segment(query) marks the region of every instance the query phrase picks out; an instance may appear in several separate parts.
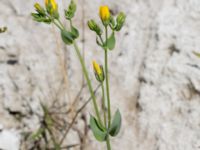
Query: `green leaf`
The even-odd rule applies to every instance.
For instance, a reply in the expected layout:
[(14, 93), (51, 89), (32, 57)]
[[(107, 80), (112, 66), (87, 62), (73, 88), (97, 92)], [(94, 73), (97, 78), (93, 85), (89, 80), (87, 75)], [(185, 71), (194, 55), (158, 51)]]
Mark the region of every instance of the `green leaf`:
[(61, 30), (61, 36), (64, 43), (68, 45), (72, 44), (74, 39), (73, 38), (74, 35), (72, 33), (65, 30)]
[(97, 120), (91, 115), (90, 118), (90, 126), (94, 135), (97, 140), (103, 142), (101, 141), (105, 141), (107, 136), (107, 132), (102, 129), (101, 129), (100, 125), (99, 125)]
[(71, 32), (73, 36), (73, 39), (75, 39), (79, 37), (79, 32), (76, 28), (72, 26), (71, 28)]
[(200, 53), (193, 51), (193, 54), (200, 58)]
[(114, 118), (112, 122), (109, 130), (109, 134), (112, 136), (116, 136), (119, 132), (121, 127), (121, 115), (118, 109), (115, 113)]
[(116, 41), (115, 38), (114, 31), (109, 38), (107, 40), (107, 48), (111, 50), (113, 50), (115, 46)]

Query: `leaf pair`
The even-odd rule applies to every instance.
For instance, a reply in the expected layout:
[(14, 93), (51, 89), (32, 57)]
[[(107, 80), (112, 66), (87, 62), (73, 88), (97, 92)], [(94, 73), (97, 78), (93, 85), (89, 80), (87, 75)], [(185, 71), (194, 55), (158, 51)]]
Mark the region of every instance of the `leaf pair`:
[(97, 140), (101, 142), (106, 141), (108, 136), (110, 135), (114, 137), (115, 136), (119, 133), (121, 126), (121, 115), (118, 109), (115, 113), (114, 118), (111, 124), (110, 128), (106, 129), (102, 127), (101, 126), (98, 122), (95, 117), (91, 116), (90, 117), (90, 126), (94, 135)]
[(68, 45), (72, 44), (75, 39), (78, 38), (79, 34), (78, 30), (74, 27), (72, 25), (71, 30), (70, 32), (66, 30), (62, 29), (64, 30), (61, 30), (61, 36), (64, 43)]

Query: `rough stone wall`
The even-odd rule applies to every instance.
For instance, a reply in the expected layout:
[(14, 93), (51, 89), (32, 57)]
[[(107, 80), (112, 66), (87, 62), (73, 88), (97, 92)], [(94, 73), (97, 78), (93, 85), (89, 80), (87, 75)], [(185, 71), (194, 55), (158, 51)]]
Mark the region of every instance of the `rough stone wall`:
[[(127, 15), (126, 25), (120, 33), (117, 33), (117, 41), (116, 49), (109, 53), (110, 74), (111, 84), (112, 106), (113, 111), (119, 107), (123, 117), (123, 123), (121, 131), (117, 138), (112, 140), (112, 150), (200, 150), (200, 60), (191, 52), (196, 51), (200, 51), (200, 0), (119, 0), (115, 1), (111, 0), (104, 1), (94, 0), (80, 0), (77, 14), (75, 20), (75, 26), (80, 27), (82, 39), (79, 40), (79, 46), (84, 47), (85, 57), (94, 85), (96, 84), (92, 72), (91, 62), (94, 58), (103, 63), (103, 51), (95, 45), (95, 35), (89, 31), (85, 23), (89, 19), (98, 17), (98, 7), (102, 4), (108, 4), (115, 15), (120, 11), (124, 11)], [(54, 94), (59, 90), (60, 84), (64, 81), (67, 86), (67, 90), (58, 97), (60, 101), (68, 101), (74, 97), (79, 90), (79, 86), (82, 81), (81, 69), (73, 49), (69, 47), (65, 47), (60, 39), (59, 34), (54, 27), (32, 21), (29, 13), (34, 10), (32, 5), (37, 1), (25, 0), (0, 0), (0, 26), (7, 25), (8, 31), (0, 35), (0, 144), (0, 148), (8, 150), (16, 150), (20, 149), (23, 139), (21, 134), (25, 131), (32, 131), (37, 129), (39, 121), (36, 114), (41, 114), (40, 101), (50, 105), (53, 100)], [(90, 131), (89, 136), (84, 149), (105, 149), (105, 145), (95, 141)], [(92, 104), (89, 104), (84, 111), (87, 117), (93, 112)], [(72, 132), (68, 139), (72, 141), (77, 140), (77, 137)], [(83, 99), (89, 97), (88, 92), (86, 87), (84, 91)], [(63, 4), (63, 9), (69, 2), (60, 0), (58, 4)], [(63, 64), (60, 60), (64, 60), (66, 73), (62, 68)], [(67, 77), (63, 79), (63, 75), (67, 75)]]

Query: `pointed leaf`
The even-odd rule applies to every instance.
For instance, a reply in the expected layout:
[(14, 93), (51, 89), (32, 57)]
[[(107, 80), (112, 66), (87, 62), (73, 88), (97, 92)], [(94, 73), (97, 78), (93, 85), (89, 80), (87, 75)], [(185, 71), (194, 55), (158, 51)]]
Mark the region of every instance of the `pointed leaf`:
[(65, 30), (61, 30), (61, 36), (64, 43), (68, 45), (72, 44), (74, 39), (73, 40), (73, 36), (72, 33)]
[(76, 28), (72, 26), (71, 28), (71, 32), (73, 36), (73, 39), (75, 39), (79, 37), (79, 32)]
[(109, 130), (109, 134), (112, 136), (116, 136), (119, 132), (121, 127), (121, 115), (118, 109), (115, 113), (113, 120), (111, 124), (111, 126)]
[(99, 125), (97, 120), (91, 115), (90, 118), (90, 126), (95, 137), (98, 141), (105, 141), (107, 136), (107, 132), (102, 130)]
[(109, 38), (107, 40), (107, 45), (108, 49), (113, 50), (115, 46), (116, 41), (115, 38), (114, 31)]

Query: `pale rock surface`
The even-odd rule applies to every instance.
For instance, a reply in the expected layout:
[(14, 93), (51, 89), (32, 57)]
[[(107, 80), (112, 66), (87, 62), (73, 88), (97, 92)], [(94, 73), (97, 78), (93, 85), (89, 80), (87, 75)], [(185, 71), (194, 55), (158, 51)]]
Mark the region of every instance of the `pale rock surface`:
[(0, 149), (7, 150), (19, 150), (20, 146), (20, 139), (21, 137), (18, 131), (14, 130), (15, 129), (3, 130), (3, 128), (1, 124), (2, 129), (1, 127), (0, 130)]
[[(87, 20), (94, 18), (98, 19), (98, 6), (106, 3), (116, 15), (120, 11), (124, 11), (127, 15), (127, 19), (125, 27), (117, 35), (117, 41), (116, 49), (108, 54), (110, 58), (109, 63), (111, 84), (112, 106), (113, 113), (119, 107), (123, 117), (123, 124), (120, 134), (112, 142), (113, 150), (200, 150), (200, 59), (193, 55), (192, 51), (200, 51), (200, 0), (119, 0), (115, 1), (111, 0), (93, 0), (92, 2), (88, 0), (80, 0), (74, 24), (81, 29), (82, 25), (82, 18), (84, 14), (84, 24), (85, 58), (87, 65), (90, 70), (91, 77), (95, 84), (91, 65), (91, 61), (96, 58), (98, 62), (103, 62), (103, 51), (95, 44), (95, 34), (90, 31), (86, 26)], [(37, 129), (39, 121), (36, 116), (37, 113), (42, 114), (40, 106), (40, 100), (50, 105), (51, 100), (45, 98), (51, 98), (52, 91), (58, 90), (63, 78), (56, 48), (55, 32), (59, 43), (62, 43), (56, 30), (50, 26), (32, 21), (29, 13), (34, 10), (33, 5), (36, 0), (32, 1), (24, 0), (0, 0), (0, 26), (7, 25), (8, 31), (0, 36), (0, 122), (4, 127), (0, 135), (0, 148), (5, 146), (5, 150), (9, 146), (3, 141), (10, 136), (17, 149), (19, 145), (20, 136), (10, 129), (32, 131)], [(74, 52), (71, 47), (66, 48), (61, 45), (62, 52), (62, 56), (67, 58), (66, 66), (68, 73), (69, 90), (72, 98), (78, 92), (82, 77), (80, 65)], [(106, 149), (104, 144), (95, 141), (90, 131), (85, 149), (98, 150)], [(89, 117), (89, 113), (93, 112), (92, 104), (89, 104), (84, 112)], [(68, 138), (70, 142), (78, 141), (76, 135), (72, 132)], [(16, 113), (24, 117), (21, 122), (17, 122), (15, 117), (12, 116)], [(65, 1), (61, 8), (66, 8), (68, 1)], [(88, 91), (85, 90), (84, 97), (88, 98)], [(83, 29), (79, 32), (83, 36)], [(82, 42), (79, 42), (79, 46), (82, 47)], [(58, 0), (61, 5), (62, 0)], [(12, 60), (16, 61), (13, 65)], [(15, 150), (11, 148), (7, 150)]]

